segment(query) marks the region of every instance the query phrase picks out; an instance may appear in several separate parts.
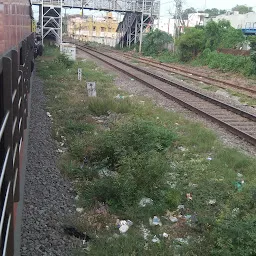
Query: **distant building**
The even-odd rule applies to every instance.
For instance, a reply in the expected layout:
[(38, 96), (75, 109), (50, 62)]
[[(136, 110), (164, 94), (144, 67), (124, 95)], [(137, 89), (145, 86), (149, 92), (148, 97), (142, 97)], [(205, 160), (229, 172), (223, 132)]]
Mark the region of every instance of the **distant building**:
[(232, 27), (236, 28), (237, 29), (242, 29), (245, 34), (256, 34), (256, 12), (250, 12), (246, 14), (239, 14), (239, 12), (228, 12), (227, 14), (216, 16), (218, 17), (213, 18), (214, 21), (226, 20), (230, 21)]
[(83, 18), (79, 15), (69, 16), (67, 23), (67, 32), (68, 36), (83, 41), (90, 41), (112, 46), (115, 46), (116, 42), (116, 37), (117, 35), (116, 30), (118, 26), (118, 22), (117, 19), (113, 18), (112, 13), (109, 13), (104, 17), (84, 16)]
[(188, 14), (188, 19), (186, 22), (185, 20), (186, 26), (187, 27), (204, 26), (206, 24), (209, 17), (209, 14), (207, 13), (190, 13), (192, 14)]
[[(205, 25), (208, 19), (209, 15), (208, 13), (192, 13), (188, 15), (188, 20), (183, 20), (183, 24), (182, 25), (180, 21), (179, 27), (180, 25), (180, 32), (182, 33), (184, 32), (184, 28), (189, 27), (194, 27), (198, 25), (202, 26)], [(161, 18), (159, 21), (159, 29), (168, 33), (172, 35), (174, 35), (175, 27), (175, 23), (178, 24), (177, 20), (169, 18)]]

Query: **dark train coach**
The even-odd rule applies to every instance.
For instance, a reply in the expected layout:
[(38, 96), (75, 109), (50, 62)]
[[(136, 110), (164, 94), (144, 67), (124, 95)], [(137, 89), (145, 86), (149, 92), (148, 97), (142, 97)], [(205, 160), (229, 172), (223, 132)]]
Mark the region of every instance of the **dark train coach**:
[(1, 193), (0, 200), (1, 204), (0, 225), (0, 255), (14, 255), (15, 236), (17, 225), (17, 208), (19, 207), (21, 184), (24, 175), (23, 170), (25, 162), (23, 158), (24, 152), (24, 145), (27, 139), (27, 128), (29, 109), (28, 111), (31, 77), (34, 65), (35, 39), (35, 30), (34, 21), (32, 15), (32, 7), (29, 0), (2, 0), (0, 3), (0, 183)]

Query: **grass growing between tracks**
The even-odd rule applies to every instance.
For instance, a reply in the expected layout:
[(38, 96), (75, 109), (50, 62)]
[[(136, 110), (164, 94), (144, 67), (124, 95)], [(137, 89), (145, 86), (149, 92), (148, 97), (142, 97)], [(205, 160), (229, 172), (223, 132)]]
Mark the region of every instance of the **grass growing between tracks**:
[[(59, 146), (64, 152), (61, 157), (60, 165), (65, 174), (74, 180), (79, 197), (78, 206), (84, 208), (84, 212), (77, 217), (76, 222), (77, 227), (86, 232), (91, 237), (89, 251), (77, 250), (76, 255), (191, 255), (255, 255), (255, 233), (256, 179), (255, 174), (256, 164), (255, 159), (223, 146), (212, 132), (197, 123), (191, 123), (179, 115), (156, 106), (146, 98), (132, 97), (114, 87), (113, 76), (104, 72), (91, 61), (80, 61), (72, 63), (57, 55), (57, 51), (50, 49), (52, 58), (46, 57), (39, 58), (37, 70), (45, 83), (45, 90), (48, 100), (47, 108), (53, 119), (53, 133)], [(97, 85), (97, 98), (88, 98), (85, 92), (85, 81), (95, 81)], [(125, 234), (121, 235), (116, 225), (116, 219), (130, 220), (134, 223)], [(162, 226), (149, 226), (149, 217), (158, 216), (161, 220)], [(143, 207), (138, 204), (142, 198), (150, 198), (154, 202)], [(77, 67), (83, 69), (83, 82), (77, 82)], [(177, 218), (177, 222), (170, 221), (170, 215)], [(177, 210), (178, 205), (184, 205), (184, 209)], [(155, 235), (160, 242), (152, 242)], [(119, 94), (127, 97), (115, 97)], [(164, 232), (169, 237), (163, 237)]]

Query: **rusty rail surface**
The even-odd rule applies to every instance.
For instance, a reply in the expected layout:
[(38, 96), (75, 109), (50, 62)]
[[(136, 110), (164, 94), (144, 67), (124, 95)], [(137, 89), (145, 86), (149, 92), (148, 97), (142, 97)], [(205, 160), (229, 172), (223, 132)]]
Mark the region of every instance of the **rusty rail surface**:
[(256, 145), (256, 116), (247, 112), (220, 101), (188, 88), (179, 83), (175, 83), (167, 79), (135, 66), (93, 49), (77, 44), (77, 48), (106, 63), (135, 79), (141, 82), (147, 86), (157, 91), (166, 97), (175, 101), (194, 112), (211, 120), (235, 134), (241, 138), (254, 145)]
[(15, 216), (14, 203), (19, 201), (20, 193), (20, 153), (25, 129), (27, 128), (28, 106), (28, 95), (30, 90), (31, 64), (33, 57), (33, 48), (31, 51), (31, 46), (33, 46), (33, 35), (23, 40), (19, 47), (19, 50), (12, 50), (0, 59), (0, 145), (0, 181), (1, 195), (0, 200), (1, 204), (0, 227), (0, 255), (14, 256), (14, 236)]
[(240, 92), (250, 97), (255, 98), (256, 98), (256, 86), (255, 84), (255, 88), (251, 87), (247, 87), (235, 84), (224, 80), (218, 79), (205, 75), (195, 72), (188, 71), (182, 68), (178, 67), (177, 66), (165, 63), (162, 63), (158, 61), (142, 57), (134, 57), (133, 55), (126, 53), (122, 54), (127, 58), (139, 60), (141, 62), (169, 72), (175, 73), (194, 80), (198, 81), (203, 82), (210, 85), (215, 85), (221, 88), (227, 89), (228, 88), (232, 89), (236, 89)]

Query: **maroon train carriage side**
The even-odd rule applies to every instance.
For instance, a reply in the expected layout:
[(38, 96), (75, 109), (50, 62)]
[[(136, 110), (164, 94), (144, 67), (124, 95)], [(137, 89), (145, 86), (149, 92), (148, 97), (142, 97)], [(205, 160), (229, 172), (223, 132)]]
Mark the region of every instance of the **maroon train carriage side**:
[(24, 142), (27, 138), (28, 96), (29, 96), (31, 75), (33, 67), (35, 36), (32, 30), (32, 8), (29, 0), (2, 0), (0, 3), (0, 186), (1, 190), (0, 199), (1, 206), (0, 225), (0, 255), (6, 255), (10, 256), (14, 255), (14, 238), (17, 206), (20, 199), (20, 181), (24, 174), (21, 170), (24, 168), (23, 153)]

